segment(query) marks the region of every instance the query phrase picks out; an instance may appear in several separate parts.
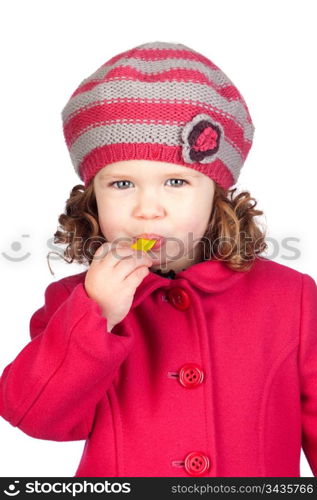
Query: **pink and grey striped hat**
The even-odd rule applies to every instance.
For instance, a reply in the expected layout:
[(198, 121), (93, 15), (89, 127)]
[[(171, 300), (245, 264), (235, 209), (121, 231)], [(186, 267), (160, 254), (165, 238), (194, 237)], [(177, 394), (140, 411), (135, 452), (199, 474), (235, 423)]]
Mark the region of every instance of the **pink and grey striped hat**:
[(192, 168), (208, 176), (226, 190), (235, 184), (252, 144), (254, 128), (246, 102), (231, 80), (212, 62), (201, 54), (182, 44), (161, 42), (143, 44), (114, 56), (81, 83), (73, 93), (62, 111), (64, 137), (76, 172), (86, 187), (100, 169), (113, 162), (134, 159), (152, 160), (173, 163)]

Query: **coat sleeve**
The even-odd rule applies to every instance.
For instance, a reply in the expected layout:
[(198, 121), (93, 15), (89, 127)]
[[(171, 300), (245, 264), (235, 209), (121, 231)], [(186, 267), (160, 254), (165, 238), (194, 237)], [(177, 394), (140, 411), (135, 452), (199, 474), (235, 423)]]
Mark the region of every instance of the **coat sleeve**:
[(10, 423), (32, 437), (58, 441), (65, 441), (86, 439), (92, 427), (96, 406), (111, 384), (120, 366), (130, 351), (133, 339), (129, 336), (119, 335), (107, 331), (107, 320), (101, 313), (101, 309), (97, 303), (88, 296), (83, 283), (78, 283), (70, 293), (61, 281), (50, 283), (45, 291), (45, 304), (33, 314), (30, 320), (30, 332), (31, 340), (4, 370), (0, 379), (0, 415)]
[(301, 324), (299, 357), (301, 396), (302, 430), (302, 447), (308, 462), (314, 475), (317, 476), (317, 287), (313, 278), (307, 274), (303, 274), (302, 300), (301, 307)]

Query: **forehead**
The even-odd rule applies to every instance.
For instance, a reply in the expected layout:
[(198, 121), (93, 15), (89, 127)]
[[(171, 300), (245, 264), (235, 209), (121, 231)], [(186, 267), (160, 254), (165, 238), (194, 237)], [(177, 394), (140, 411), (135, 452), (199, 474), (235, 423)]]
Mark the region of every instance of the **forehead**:
[(131, 175), (153, 174), (164, 175), (168, 174), (171, 175), (184, 175), (194, 177), (204, 176), (203, 174), (191, 168), (173, 163), (145, 160), (126, 160), (128, 161), (123, 161), (111, 163), (100, 169), (96, 176), (99, 178), (104, 178), (115, 175), (120, 175), (129, 173)]

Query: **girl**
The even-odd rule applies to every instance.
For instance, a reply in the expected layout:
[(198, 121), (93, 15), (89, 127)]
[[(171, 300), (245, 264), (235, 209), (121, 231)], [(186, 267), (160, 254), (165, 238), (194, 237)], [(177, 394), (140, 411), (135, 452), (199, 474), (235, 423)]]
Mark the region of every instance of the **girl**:
[[(312, 277), (260, 256), (267, 247), (265, 237), (254, 218), (261, 213), (247, 191), (233, 197), (235, 189), (228, 189), (236, 183), (252, 143), (254, 128), (246, 103), (233, 83), (212, 61), (183, 44), (156, 42), (143, 44), (113, 57), (79, 85), (62, 111), (65, 138), (75, 170), (84, 184), (73, 187), (64, 212), (59, 218), (60, 228), (55, 234), (55, 243), (68, 243), (64, 254), (68, 261), (89, 264), (86, 271), (49, 284), (45, 292), (45, 303), (30, 319), (30, 342), (2, 372), (0, 392), (1, 417), (32, 437), (58, 441), (87, 440), (75, 477), (192, 476), (226, 477), (248, 476), (299, 477), (301, 445), (316, 477), (317, 468), (317, 286)], [(156, 243), (149, 252), (134, 249), (133, 243), (142, 237)]]

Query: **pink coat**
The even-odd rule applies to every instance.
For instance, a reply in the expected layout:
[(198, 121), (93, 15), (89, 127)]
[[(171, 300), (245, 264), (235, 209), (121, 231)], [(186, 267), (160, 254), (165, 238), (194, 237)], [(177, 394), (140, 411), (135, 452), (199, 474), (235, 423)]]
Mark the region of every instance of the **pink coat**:
[(302, 447), (313, 472), (317, 476), (317, 285), (312, 277), (270, 260), (259, 258), (249, 273), (230, 271), (223, 262), (208, 261), (193, 265), (171, 279), (151, 272), (138, 287), (131, 309), (125, 319), (109, 332), (99, 305), (87, 295), (84, 286), (85, 272), (50, 283), (45, 292), (45, 304), (30, 319), (31, 340), (4, 370), (0, 382), (0, 413), (3, 418), (32, 437), (57, 441), (86, 440), (82, 457), (74, 477), (200, 476), (211, 477), (300, 477), (300, 451)]

